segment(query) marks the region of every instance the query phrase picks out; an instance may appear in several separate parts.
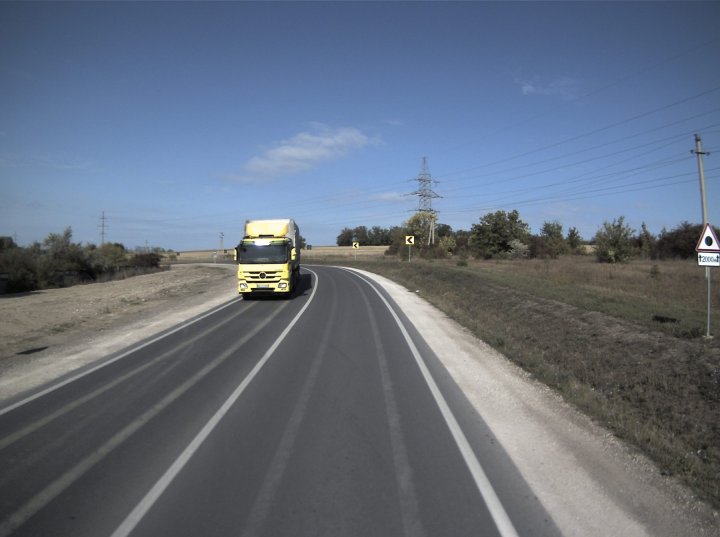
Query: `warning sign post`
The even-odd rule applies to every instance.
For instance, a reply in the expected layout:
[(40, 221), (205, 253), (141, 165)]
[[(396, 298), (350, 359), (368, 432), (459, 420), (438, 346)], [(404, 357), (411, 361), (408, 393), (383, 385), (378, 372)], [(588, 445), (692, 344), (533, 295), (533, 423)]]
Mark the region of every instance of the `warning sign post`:
[(697, 244), (696, 249), (698, 256), (698, 265), (706, 267), (707, 291), (707, 324), (706, 337), (710, 339), (711, 307), (711, 272), (709, 267), (720, 267), (720, 243), (712, 226), (708, 223), (706, 223), (701, 236)]

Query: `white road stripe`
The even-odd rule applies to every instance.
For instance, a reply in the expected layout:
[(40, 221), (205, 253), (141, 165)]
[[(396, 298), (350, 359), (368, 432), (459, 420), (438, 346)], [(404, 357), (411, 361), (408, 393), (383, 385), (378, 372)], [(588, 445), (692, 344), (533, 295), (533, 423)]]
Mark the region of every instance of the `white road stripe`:
[[(0, 438), (0, 450), (8, 446), (61, 416), (100, 395), (176, 353), (183, 348), (208, 335), (215, 330), (234, 320), (237, 316), (241, 315), (251, 308), (253, 304), (191, 338), (182, 341), (175, 347), (155, 357), (136, 368), (78, 399), (73, 401), (42, 418), (27, 424), (25, 427), (8, 436)], [(122, 355), (127, 357), (129, 351)], [(78, 375), (75, 379), (80, 378)]]
[(517, 532), (494, 489), (478, 460), (470, 444), (431, 374), (403, 323), (392, 307), (373, 282), (368, 280), (356, 271), (345, 267), (339, 267), (352, 273), (365, 282), (374, 290), (384, 303), (395, 320), (403, 335), (430, 390), (439, 408), (480, 493), (483, 498), (497, 528), (502, 537), (518, 537)]
[[(393, 458), (403, 528), (405, 537), (425, 537), (425, 532), (420, 514), (419, 504), (415, 488), (412, 468), (410, 464), (401, 424), (400, 412), (398, 408), (390, 375), (387, 358), (383, 348), (378, 325), (366, 293), (361, 290), (371, 326), (380, 373)], [(360, 289), (360, 284), (353, 280), (354, 284)]]
[(288, 325), (242, 382), (162, 476), (114, 532), (111, 537), (127, 537), (141, 521), (200, 447), (254, 379), (312, 302), (318, 287), (318, 281), (317, 274), (310, 270), (315, 276), (315, 285), (308, 301)]
[(0, 410), (0, 416), (10, 412), (24, 405), (73, 382), (102, 368), (122, 359), (138, 350), (148, 346), (203, 319), (219, 311), (236, 303), (239, 299), (234, 299), (229, 302), (214, 309), (198, 317), (180, 325), (168, 332), (162, 334), (138, 346), (133, 347), (112, 359), (101, 363), (91, 368), (69, 377), (58, 383), (50, 386)]
[(189, 379), (180, 385), (139, 417), (122, 429), (96, 450), (52, 482), (27, 502), (0, 524), (0, 537), (6, 537), (68, 488), (105, 457), (152, 419), (191, 388), (204, 377), (227, 359), (248, 340), (269, 323), (272, 318), (280, 312), (282, 308), (278, 308), (275, 312), (223, 353), (208, 364)]
[[(281, 439), (247, 519), (242, 537), (256, 537), (262, 533), (262, 528), (268, 516), (272, 502), (281, 484), (282, 478), (286, 470), (301, 425), (305, 417), (308, 404), (318, 377), (320, 367), (324, 362), (333, 325), (329, 322), (326, 326), (315, 356), (302, 389)], [(332, 318), (336, 316), (337, 303), (336, 296), (327, 317)]]

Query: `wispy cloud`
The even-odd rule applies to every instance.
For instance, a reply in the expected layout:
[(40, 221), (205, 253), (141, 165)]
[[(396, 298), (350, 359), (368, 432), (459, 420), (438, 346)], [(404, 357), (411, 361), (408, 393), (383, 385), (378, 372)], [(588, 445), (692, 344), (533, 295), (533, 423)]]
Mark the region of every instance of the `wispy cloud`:
[(286, 140), (281, 141), (261, 154), (252, 158), (246, 162), (240, 174), (233, 179), (243, 182), (251, 182), (272, 179), (305, 171), (312, 169), (324, 162), (335, 160), (353, 151), (363, 148), (372, 142), (371, 138), (359, 130), (351, 127), (332, 128), (322, 124), (313, 124), (308, 131), (301, 132)]
[(531, 80), (517, 79), (516, 82), (520, 85), (523, 95), (534, 95), (557, 96), (567, 100), (577, 98), (579, 93), (579, 84), (577, 80), (568, 76), (563, 76), (548, 81), (536, 80)]

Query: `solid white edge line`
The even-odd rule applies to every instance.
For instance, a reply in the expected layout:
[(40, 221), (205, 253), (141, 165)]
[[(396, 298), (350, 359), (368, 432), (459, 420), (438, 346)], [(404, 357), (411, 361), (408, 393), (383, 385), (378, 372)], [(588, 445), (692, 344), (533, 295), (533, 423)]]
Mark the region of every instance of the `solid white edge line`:
[(165, 332), (137, 346), (133, 346), (114, 358), (110, 359), (90, 368), (68, 377), (64, 380), (48, 387), (6, 407), (0, 409), (0, 416), (1, 416), (14, 410), (63, 387), (83, 377), (88, 375), (124, 358), (133, 353), (158, 341), (210, 316), (234, 304), (241, 299), (235, 298), (228, 302), (217, 307), (191, 320), (179, 325), (167, 332)]
[(403, 323), (388, 301), (377, 288), (376, 284), (365, 278), (359, 271), (346, 267), (337, 267), (352, 273), (369, 285), (381, 299), (388, 309), (398, 325), (438, 406), (481, 495), (500, 534), (504, 537), (518, 537), (518, 534), (499, 498), (478, 460), (470, 444), (431, 374)]
[(172, 464), (112, 534), (111, 537), (127, 537), (141, 521), (199, 448), (246, 389), (301, 317), (312, 301), (318, 288), (318, 276), (314, 271), (304, 268), (315, 276), (315, 285), (309, 299), (245, 378)]

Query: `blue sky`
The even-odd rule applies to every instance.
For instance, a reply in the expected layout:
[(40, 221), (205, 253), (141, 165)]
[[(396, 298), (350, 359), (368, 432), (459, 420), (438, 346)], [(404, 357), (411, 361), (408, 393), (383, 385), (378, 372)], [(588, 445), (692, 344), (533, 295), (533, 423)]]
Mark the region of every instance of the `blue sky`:
[[(226, 247), (239, 240), (245, 219), (293, 217), (310, 245), (333, 244), (342, 227), (401, 225), (419, 205), (415, 192), (422, 157), (426, 157), (438, 199), (432, 201), (441, 222), (466, 231), (488, 212), (517, 209), (536, 234), (545, 221), (557, 221), (590, 239), (604, 222), (622, 216), (637, 230), (644, 221), (652, 233), (702, 219), (694, 133), (702, 135), (704, 151), (720, 150), (720, 2), (574, 2), (193, 3), (1, 3), (0, 10), (0, 232), (25, 245), (71, 226), (75, 242), (100, 243), (101, 217), (105, 213), (105, 239), (132, 248), (147, 244), (177, 250), (215, 248), (223, 232)], [(720, 225), (720, 151), (704, 158), (710, 221)]]

